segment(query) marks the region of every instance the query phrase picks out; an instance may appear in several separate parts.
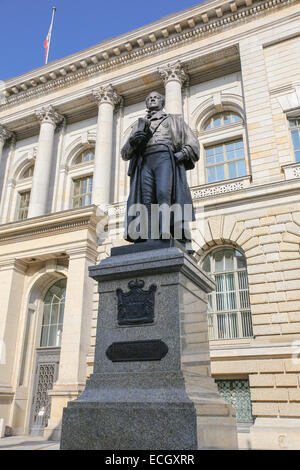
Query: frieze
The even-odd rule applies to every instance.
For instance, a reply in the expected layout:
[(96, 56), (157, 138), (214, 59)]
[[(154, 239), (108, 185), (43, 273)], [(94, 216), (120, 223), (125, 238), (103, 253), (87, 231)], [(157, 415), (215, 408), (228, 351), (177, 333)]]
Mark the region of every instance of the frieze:
[(24, 238), (26, 239), (31, 237), (40, 236), (48, 236), (49, 232), (54, 231), (73, 231), (78, 229), (78, 227), (88, 225), (91, 219), (86, 219), (78, 221), (69, 223), (62, 224), (52, 225), (38, 229), (32, 230), (22, 230), (22, 233), (18, 232), (3, 236), (0, 235), (0, 244), (9, 240), (19, 238)]

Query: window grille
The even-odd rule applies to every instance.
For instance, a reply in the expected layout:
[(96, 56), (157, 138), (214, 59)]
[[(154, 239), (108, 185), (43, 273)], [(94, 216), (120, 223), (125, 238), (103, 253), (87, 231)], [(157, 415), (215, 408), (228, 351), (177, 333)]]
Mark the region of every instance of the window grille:
[(218, 387), (218, 390), (222, 398), (228, 403), (232, 404), (235, 409), (236, 413), (237, 423), (240, 424), (253, 423), (252, 409), (251, 404), (251, 399), (249, 381), (248, 379), (236, 379), (234, 380), (215, 380)]
[(216, 289), (208, 297), (208, 316), (209, 340), (226, 339), (243, 338), (253, 336), (252, 322), (249, 295), (248, 277), (245, 257), (237, 250), (230, 248), (224, 248), (215, 250), (206, 256), (202, 266), (204, 270), (213, 276), (216, 283)]

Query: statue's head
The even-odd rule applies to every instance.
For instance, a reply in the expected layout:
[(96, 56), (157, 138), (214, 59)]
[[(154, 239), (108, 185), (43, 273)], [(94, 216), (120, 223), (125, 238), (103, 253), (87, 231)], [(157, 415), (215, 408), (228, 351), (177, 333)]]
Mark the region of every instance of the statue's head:
[(158, 110), (156, 111), (163, 109), (163, 108), (165, 104), (165, 97), (159, 93), (155, 91), (153, 91), (147, 96), (146, 101), (146, 106), (148, 110), (153, 111)]

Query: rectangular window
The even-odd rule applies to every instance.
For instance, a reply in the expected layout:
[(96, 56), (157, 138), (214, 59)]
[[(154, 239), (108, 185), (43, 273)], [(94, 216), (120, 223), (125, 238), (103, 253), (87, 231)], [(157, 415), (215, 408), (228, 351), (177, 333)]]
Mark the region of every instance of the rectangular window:
[(72, 207), (75, 208), (84, 207), (90, 205), (92, 200), (93, 176), (89, 176), (87, 177), (81, 178), (73, 180), (73, 190)]
[(300, 116), (299, 118), (291, 119), (289, 120), (290, 126), (291, 135), (292, 139), (295, 157), (295, 162), (300, 162)]
[(207, 182), (212, 183), (224, 180), (245, 176), (246, 174), (245, 158), (243, 141), (242, 139), (214, 146), (206, 147), (206, 162)]
[(28, 215), (29, 204), (30, 202), (30, 197), (31, 191), (29, 190), (30, 191), (25, 191), (21, 193), (19, 193), (19, 203), (18, 212), (17, 216), (18, 220), (23, 220), (27, 219)]

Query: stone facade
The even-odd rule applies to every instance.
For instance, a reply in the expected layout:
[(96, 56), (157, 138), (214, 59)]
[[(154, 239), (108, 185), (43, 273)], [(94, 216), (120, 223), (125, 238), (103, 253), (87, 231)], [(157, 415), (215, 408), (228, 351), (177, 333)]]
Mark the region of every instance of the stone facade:
[[(51, 412), (45, 432), (46, 437), (59, 436), (63, 406), (80, 394), (93, 367), (98, 301), (96, 284), (88, 277), (88, 267), (108, 256), (111, 247), (122, 244), (124, 210), (129, 188), (126, 163), (121, 160), (120, 149), (136, 120), (144, 114), (144, 97), (154, 89), (166, 93), (166, 111), (173, 113), (181, 113), (199, 138), (201, 149), (200, 163), (188, 176), (196, 211), (196, 221), (192, 228), (193, 244), (199, 264), (217, 248), (237, 249), (246, 259), (249, 288), (252, 334), (211, 339), (210, 346), (213, 375), (229, 398), (239, 407), (249, 391), (253, 419), (240, 423), (240, 448), (299, 449), (300, 423), (300, 253), (300, 207), (299, 196), (300, 160), (290, 124), (300, 118), (300, 25), (298, 0), (246, 0), (229, 2), (209, 1), (140, 29), (5, 82), (0, 101), (0, 181), (1, 187), (0, 218), (0, 280), (1, 296), (0, 333), (0, 419), (16, 434), (29, 432), (32, 422), (32, 403), (37, 393), (36, 359), (44, 354), (50, 364), (53, 347), (41, 347), (40, 339), (46, 292), (56, 281), (67, 279), (63, 326), (56, 373), (46, 375), (51, 391)], [(224, 166), (225, 176), (209, 180), (207, 151), (234, 142), (242, 142), (244, 171), (232, 176), (229, 164)], [(88, 182), (94, 174), (93, 188), (87, 189)], [(216, 125), (214, 119), (217, 113), (223, 125)], [(229, 122), (228, 114), (238, 117)]]

